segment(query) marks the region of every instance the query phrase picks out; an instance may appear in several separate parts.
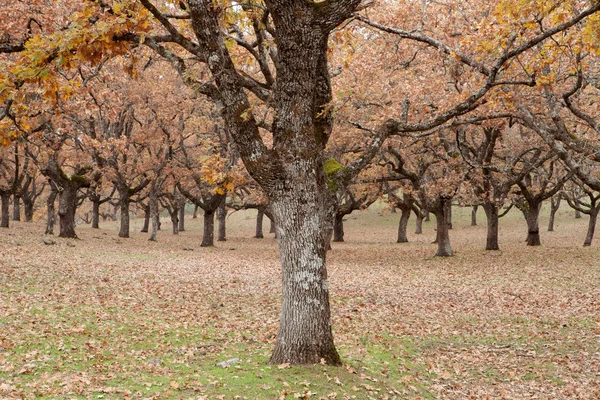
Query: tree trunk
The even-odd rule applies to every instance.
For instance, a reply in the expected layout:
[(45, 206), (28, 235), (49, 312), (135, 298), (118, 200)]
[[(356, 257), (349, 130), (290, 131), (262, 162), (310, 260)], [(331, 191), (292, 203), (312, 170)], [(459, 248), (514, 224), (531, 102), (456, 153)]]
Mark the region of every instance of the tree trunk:
[(78, 188), (71, 185), (65, 185), (59, 195), (59, 211), (58, 209), (60, 232), (58, 237), (69, 238), (77, 238), (75, 231), (75, 217), (77, 205), (77, 196)]
[(92, 202), (92, 228), (95, 229), (99, 229), (99, 216), (100, 200), (99, 198), (95, 198)]
[(556, 214), (560, 206), (561, 200), (559, 196), (556, 201), (552, 197), (551, 202), (551, 209), (549, 223), (548, 227), (548, 231), (554, 231), (555, 217)]
[(13, 198), (13, 215), (12, 217), (13, 221), (21, 221), (21, 213), (20, 206), (21, 200), (19, 196), (14, 195)]
[(586, 236), (584, 243), (584, 246), (591, 246), (595, 231), (595, 230), (597, 219), (599, 209), (593, 204), (590, 210), (588, 228)]
[(321, 188), (316, 188), (315, 168), (309, 167), (308, 171), (298, 168), (296, 179), (292, 179), (294, 185), (285, 186), (294, 188), (272, 201), (272, 209), (279, 234), (279, 242), (283, 284), (283, 299), (279, 330), (276, 345), (270, 363), (316, 364), (323, 360), (328, 364), (339, 365), (341, 361), (333, 341), (330, 312), (329, 291), (326, 266), (325, 229), (327, 222), (323, 220), (328, 214), (326, 202), (322, 200), (327, 195), (319, 192)]
[(147, 233), (149, 229), (150, 224), (151, 214), (150, 204), (148, 202), (148, 205), (144, 207), (144, 223), (142, 228), (140, 232), (145, 233)]
[(399, 221), (397, 239), (397, 243), (408, 243), (407, 230), (408, 222), (410, 217), (411, 211), (411, 207), (400, 207), (401, 211), (401, 216)]
[(218, 230), (218, 235), (217, 240), (220, 241), (226, 241), (226, 223), (227, 211), (225, 207), (225, 198), (217, 210)]
[(416, 213), (416, 219), (417, 217), (416, 224), (415, 234), (422, 234), (423, 232), (422, 226), (423, 226), (424, 215), (421, 213)]
[(429, 222), (430, 220), (430, 214), (429, 210), (425, 210), (425, 214), (424, 219), (425, 222)]
[(199, 209), (198, 205), (194, 205), (194, 209), (192, 218), (195, 219), (197, 218), (198, 210)]
[(527, 224), (528, 228), (527, 243), (528, 246), (540, 246), (541, 244), (539, 228), (539, 215), (541, 207), (541, 202), (530, 207), (523, 211)]
[(344, 226), (343, 221), (344, 215), (336, 212), (335, 216), (333, 228), (333, 242), (344, 242)]
[(4, 193), (0, 195), (1, 201), (1, 206), (2, 210), (1, 212), (0, 227), (7, 228), (9, 227), (9, 212), (10, 194), (4, 194)]
[(209, 247), (214, 245), (214, 212), (211, 210), (204, 210), (204, 226), (203, 237), (201, 247)]
[(34, 202), (24, 198), (23, 201), (25, 220), (25, 222), (31, 222), (33, 218), (34, 210)]
[(444, 210), (446, 221), (447, 229), (451, 229), (453, 228), (452, 219), (452, 207), (451, 200), (448, 200), (448, 201), (444, 203), (446, 208), (445, 212)]
[(58, 194), (58, 191), (55, 186), (51, 181), (50, 184), (50, 191), (49, 195), (47, 199), (47, 220), (45, 234), (54, 234), (55, 216), (55, 201)]
[(158, 208), (158, 200), (155, 192), (156, 188), (151, 188), (149, 196), (148, 208), (147, 214), (152, 223), (151, 226), (151, 230), (149, 236), (149, 241), (157, 241), (157, 232), (159, 227)]
[(487, 233), (486, 250), (499, 250), (499, 242), (498, 238), (499, 222), (498, 207), (494, 204), (484, 204), (483, 207), (486, 215), (487, 221)]
[(120, 230), (118, 236), (122, 238), (129, 238), (130, 224), (129, 209), (130, 203), (130, 199), (128, 195), (122, 194), (121, 193), (121, 197), (119, 201), (121, 217), (120, 215)]
[(172, 232), (175, 236), (179, 234), (179, 218), (178, 216), (179, 212), (179, 208), (178, 208), (171, 210), (174, 212), (169, 212), (170, 217), (172, 224)]
[(255, 234), (254, 238), (264, 238), (263, 231), (263, 225), (264, 211), (260, 209), (258, 209), (258, 211), (256, 221), (256, 227)]
[(575, 219), (579, 219), (582, 218), (581, 212), (579, 210), (575, 210)]
[(438, 245), (438, 248), (435, 256), (444, 257), (452, 256), (453, 254), (450, 241), (447, 221), (448, 221), (446, 213), (448, 209), (447, 203), (450, 203), (450, 200), (440, 200), (440, 204), (437, 209), (435, 214), (436, 218), (437, 230), (437, 237), (436, 241)]
[(187, 202), (183, 201), (180, 203), (179, 214), (178, 231), (181, 232), (185, 231), (185, 207), (186, 203)]
[(113, 207), (113, 211), (111, 217), (111, 218), (113, 221), (117, 221), (117, 213), (119, 205), (120, 204), (114, 204)]
[(477, 215), (478, 207), (479, 206), (475, 205), (472, 207), (471, 218), (471, 226), (477, 226)]
[(273, 219), (270, 219), (270, 226), (269, 233), (273, 233), (274, 234), (274, 238), (277, 238), (277, 232), (275, 222)]

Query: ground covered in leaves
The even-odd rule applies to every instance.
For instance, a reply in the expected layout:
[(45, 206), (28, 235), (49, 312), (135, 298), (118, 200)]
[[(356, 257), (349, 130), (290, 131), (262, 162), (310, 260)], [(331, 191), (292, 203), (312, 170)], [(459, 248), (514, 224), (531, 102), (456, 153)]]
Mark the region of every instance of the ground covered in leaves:
[[(208, 249), (200, 248), (200, 220), (187, 219), (187, 231), (174, 238), (166, 227), (155, 244), (147, 241), (136, 219), (132, 239), (118, 239), (115, 224), (106, 222), (99, 231), (78, 226), (79, 240), (57, 239), (53, 247), (40, 243), (42, 224), (12, 223), (12, 228), (0, 230), (0, 398), (53, 398), (244, 399), (600, 399), (600, 253), (598, 245), (582, 248), (587, 221), (574, 219), (571, 211), (559, 210), (556, 232), (543, 232), (541, 248), (526, 248), (524, 240), (527, 227), (516, 212), (501, 220), (501, 252), (486, 252), (484, 218), (477, 227), (469, 227), (468, 210), (456, 210), (451, 238), (456, 255), (449, 259), (434, 258), (434, 221), (425, 224), (425, 235), (410, 235), (408, 244), (394, 244), (398, 215), (375, 209), (350, 216), (346, 224), (346, 243), (336, 243), (328, 256), (334, 332), (345, 367), (267, 365), (277, 330), (281, 286), (276, 243), (273, 238), (253, 239), (253, 212), (237, 212), (229, 218), (228, 240)], [(230, 360), (224, 369), (216, 364)]]

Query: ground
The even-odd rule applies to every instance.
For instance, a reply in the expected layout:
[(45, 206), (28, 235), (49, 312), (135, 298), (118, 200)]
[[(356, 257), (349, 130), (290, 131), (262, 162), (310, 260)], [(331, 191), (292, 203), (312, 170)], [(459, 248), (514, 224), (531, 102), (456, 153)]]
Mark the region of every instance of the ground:
[[(451, 239), (456, 255), (451, 258), (434, 258), (434, 221), (425, 223), (424, 235), (409, 235), (410, 244), (395, 244), (398, 215), (376, 208), (351, 215), (346, 222), (346, 243), (335, 243), (328, 257), (334, 334), (344, 367), (267, 365), (277, 330), (281, 288), (277, 246), (272, 236), (253, 240), (255, 213), (238, 211), (229, 218), (228, 241), (211, 248), (200, 248), (201, 220), (187, 219), (187, 231), (174, 238), (165, 217), (157, 243), (148, 242), (146, 234), (138, 233), (142, 221), (134, 219), (132, 239), (118, 239), (116, 223), (102, 223), (100, 231), (78, 225), (80, 240), (58, 239), (53, 247), (40, 242), (43, 224), (12, 223), (12, 228), (0, 230), (0, 399), (142, 398), (163, 399), (360, 399), (600, 399), (600, 253), (598, 244), (583, 249), (587, 220), (573, 218), (572, 211), (559, 210), (556, 232), (542, 232), (542, 248), (525, 247), (526, 226), (519, 214), (513, 212), (501, 221), (500, 252), (485, 252), (485, 218), (480, 212), (480, 226), (469, 227), (470, 209), (456, 210)], [(236, 358), (240, 361), (224, 369), (215, 364)]]

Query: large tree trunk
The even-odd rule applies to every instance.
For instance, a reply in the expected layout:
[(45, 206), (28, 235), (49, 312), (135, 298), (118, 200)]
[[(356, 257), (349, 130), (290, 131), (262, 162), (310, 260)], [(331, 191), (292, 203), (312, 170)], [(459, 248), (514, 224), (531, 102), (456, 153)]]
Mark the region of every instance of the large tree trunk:
[(187, 202), (183, 201), (180, 203), (179, 214), (179, 220), (178, 231), (181, 232), (185, 231), (185, 209), (186, 203)]
[(539, 215), (541, 207), (541, 201), (540, 203), (530, 206), (526, 209), (522, 210), (526, 220), (528, 228), (527, 243), (528, 246), (540, 246), (541, 244), (539, 228)]
[(256, 219), (256, 227), (255, 234), (254, 238), (264, 238), (263, 231), (263, 227), (264, 211), (260, 209), (258, 209), (258, 211)]
[(446, 205), (452, 200), (440, 200), (440, 204), (437, 208), (435, 214), (436, 218), (437, 230), (437, 236), (436, 241), (438, 245), (438, 248), (435, 256), (444, 257), (452, 256), (453, 254), (450, 241), (448, 222), (447, 224), (448, 219), (446, 214), (449, 207)]
[(120, 230), (118, 236), (122, 238), (129, 238), (130, 224), (129, 207), (130, 209), (130, 199), (128, 195), (122, 193), (119, 201), (121, 217), (120, 215)]
[(477, 215), (478, 207), (479, 206), (475, 205), (472, 207), (471, 218), (471, 226), (477, 226)]
[(25, 222), (30, 222), (33, 220), (34, 208), (34, 202), (24, 198), (23, 201), (24, 210)]
[(203, 236), (202, 240), (201, 247), (209, 247), (214, 245), (214, 212), (211, 210), (204, 210), (204, 225)]
[(140, 232), (145, 233), (147, 233), (149, 229), (151, 216), (151, 208), (149, 202), (148, 205), (144, 207), (144, 223), (142, 228)]
[(100, 198), (98, 197), (99, 198), (94, 198), (92, 201), (92, 228), (95, 229), (99, 229), (99, 221), (100, 215), (99, 217), (100, 211), (99, 213), (100, 203)]
[(589, 219), (588, 228), (586, 236), (584, 243), (584, 246), (591, 246), (595, 231), (598, 213), (598, 208), (593, 205), (592, 203), (592, 207), (590, 211)]
[(217, 210), (218, 229), (218, 233), (217, 240), (220, 241), (226, 241), (226, 223), (227, 211), (225, 205), (225, 198)]
[(58, 191), (55, 186), (51, 181), (50, 183), (50, 192), (47, 199), (47, 217), (45, 234), (54, 234), (55, 216), (55, 201), (58, 194)]
[(561, 197), (559, 195), (556, 200), (553, 197), (551, 200), (551, 209), (549, 223), (548, 227), (548, 231), (554, 231), (555, 217), (556, 214), (560, 206), (561, 201)]
[(0, 196), (1, 202), (1, 209), (0, 227), (7, 228), (9, 227), (9, 212), (10, 194), (6, 193), (5, 195), (3, 192)]
[(499, 239), (498, 241), (499, 222), (498, 207), (494, 204), (484, 204), (483, 207), (486, 215), (487, 221), (487, 231), (486, 250), (499, 250)]
[(450, 200), (446, 202), (445, 203), (446, 210), (444, 212), (446, 220), (446, 224), (448, 229), (452, 229), (453, 228), (452, 219), (452, 207), (451, 200)]
[(19, 196), (15, 195), (13, 197), (13, 215), (12, 217), (13, 221), (21, 221), (21, 213), (20, 206), (21, 200)]
[(410, 217), (411, 211), (411, 207), (400, 207), (401, 211), (401, 216), (399, 222), (398, 228), (397, 243), (408, 243), (407, 230), (408, 222)]
[(340, 213), (336, 213), (335, 216), (333, 228), (333, 242), (344, 242), (344, 226), (343, 221), (344, 215)]
[(423, 213), (416, 212), (416, 225), (415, 234), (422, 234), (423, 232), (423, 227), (422, 229), (424, 217)]
[(77, 238), (75, 231), (75, 217), (77, 205), (77, 196), (78, 188), (71, 185), (65, 185), (60, 193), (59, 198), (59, 211), (58, 209), (60, 232), (58, 237), (69, 238)]
[[(276, 345), (270, 362), (276, 364), (286, 363), (303, 364), (314, 364), (323, 360), (328, 364), (339, 365), (341, 361), (334, 344), (331, 325), (329, 294), (326, 265), (325, 234), (324, 226), (329, 222), (323, 220), (328, 214), (327, 206), (323, 194), (319, 193), (322, 188), (314, 187), (320, 181), (314, 172), (324, 169), (307, 166), (305, 168), (299, 167), (292, 185), (287, 186), (293, 189), (272, 201), (272, 208), (279, 234), (279, 242), (283, 284), (283, 299), (280, 324)], [(321, 185), (325, 186), (321, 176)]]

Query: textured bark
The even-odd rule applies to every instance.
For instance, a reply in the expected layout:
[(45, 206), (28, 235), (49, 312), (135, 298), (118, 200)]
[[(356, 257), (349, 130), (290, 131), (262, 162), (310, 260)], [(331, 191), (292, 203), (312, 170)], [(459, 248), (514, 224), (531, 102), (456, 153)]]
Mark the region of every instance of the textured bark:
[(344, 226), (343, 221), (344, 215), (342, 214), (337, 213), (335, 216), (334, 223), (333, 228), (334, 226), (333, 233), (333, 242), (344, 242)]
[(194, 205), (194, 209), (192, 218), (195, 219), (197, 218), (199, 206), (198, 205)]
[(25, 218), (25, 222), (32, 222), (33, 218), (34, 210), (34, 202), (32, 201), (28, 201), (24, 197), (23, 201), (24, 213)]
[(119, 200), (120, 214), (120, 228), (118, 236), (122, 238), (129, 238), (130, 228), (130, 218), (129, 214), (130, 202), (130, 198), (127, 194), (121, 193), (121, 196)]
[(499, 231), (499, 218), (498, 207), (494, 204), (484, 204), (483, 207), (486, 215), (487, 223), (487, 231), (486, 250), (499, 250), (498, 229)]
[(204, 223), (203, 236), (201, 244), (201, 247), (207, 247), (214, 246), (214, 221), (215, 213), (211, 210), (204, 210)]
[(258, 209), (258, 211), (256, 219), (256, 227), (255, 234), (254, 238), (264, 238), (263, 231), (263, 227), (264, 211), (260, 209)]
[(471, 226), (477, 226), (477, 216), (478, 206), (476, 205), (472, 207), (471, 218)]
[(423, 232), (423, 227), (422, 229), (424, 217), (425, 216), (421, 213), (416, 213), (416, 225), (415, 234), (422, 234)]
[(276, 227), (275, 223), (273, 219), (270, 219), (270, 226), (269, 233), (271, 233), (275, 234), (275, 239), (277, 236)]
[(225, 200), (224, 198), (222, 203), (217, 210), (218, 229), (217, 240), (218, 241), (226, 241), (226, 223), (227, 211), (225, 207)]
[(540, 246), (541, 242), (539, 228), (539, 215), (541, 207), (541, 202), (540, 202), (522, 210), (526, 220), (528, 229), (527, 240), (527, 246)]
[(448, 201), (444, 203), (445, 208), (446, 208), (444, 212), (446, 220), (447, 229), (451, 229), (453, 228), (452, 219), (452, 206), (451, 201)]
[(180, 205), (179, 212), (179, 220), (178, 231), (181, 232), (185, 231), (185, 208), (186, 204), (185, 201), (182, 201)]
[(144, 207), (144, 222), (143, 226), (141, 230), (142, 233), (147, 233), (149, 229), (150, 225), (151, 215), (150, 205), (148, 203), (148, 205)]
[(13, 197), (13, 215), (12, 217), (13, 221), (21, 221), (21, 210), (20, 206), (21, 202), (21, 198), (19, 196), (15, 195)]
[(77, 238), (75, 231), (75, 216), (77, 205), (77, 196), (78, 188), (74, 185), (65, 185), (59, 195), (59, 207), (58, 211), (60, 232), (59, 233), (59, 237), (68, 238)]
[(175, 236), (179, 234), (179, 209), (177, 208), (175, 209), (169, 213), (172, 224), (172, 232)]
[(10, 198), (10, 194), (6, 193), (2, 193), (0, 196), (1, 202), (1, 208), (0, 227), (7, 228), (9, 227), (9, 210)]
[(151, 221), (151, 230), (149, 236), (149, 241), (157, 241), (157, 233), (159, 229), (159, 224), (158, 201), (156, 193), (153, 189), (155, 188), (151, 188), (149, 196), (148, 208), (148, 216)]
[(410, 217), (411, 211), (411, 207), (401, 207), (401, 216), (399, 221), (398, 230), (397, 243), (408, 243), (407, 230), (408, 222)]
[(429, 210), (425, 210), (425, 214), (424, 219), (425, 222), (429, 222), (430, 220), (430, 214)]
[(584, 242), (584, 246), (591, 246), (592, 242), (595, 232), (595, 230), (597, 219), (599, 209), (595, 207), (594, 207), (590, 210), (588, 228), (586, 235), (585, 241)]
[(557, 199), (552, 198), (551, 201), (551, 207), (550, 216), (549, 220), (548, 231), (554, 231), (555, 220), (555, 216), (560, 206), (561, 201), (561, 197), (557, 197)]
[(440, 206), (436, 209), (435, 216), (436, 216), (437, 234), (436, 241), (438, 245), (438, 248), (435, 256), (444, 257), (452, 256), (453, 252), (451, 246), (449, 234), (447, 221), (448, 221), (446, 213), (449, 208), (446, 204), (450, 202), (450, 200), (440, 200)]
[(54, 234), (55, 216), (55, 202), (58, 192), (54, 184), (51, 181), (50, 186), (50, 192), (47, 199), (47, 214), (46, 227), (45, 234)]
[(100, 214), (99, 210), (100, 206), (100, 199), (98, 198), (99, 199), (94, 199), (92, 202), (92, 228), (95, 229), (99, 229), (99, 222)]

